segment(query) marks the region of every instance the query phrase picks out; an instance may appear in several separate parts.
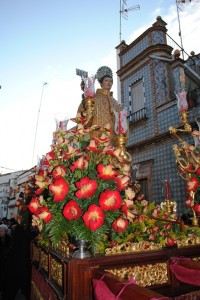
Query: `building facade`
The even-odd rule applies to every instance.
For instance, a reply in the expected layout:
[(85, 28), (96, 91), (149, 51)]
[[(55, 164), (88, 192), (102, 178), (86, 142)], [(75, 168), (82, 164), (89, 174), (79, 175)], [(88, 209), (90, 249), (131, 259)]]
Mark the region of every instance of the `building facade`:
[(18, 207), (15, 206), (16, 202), (19, 197), (20, 193), (23, 192), (23, 188), (20, 187), (20, 185), (27, 181), (29, 176), (33, 175), (33, 170), (31, 169), (32, 170), (18, 171), (14, 172), (5, 174), (4, 175), (0, 175), (0, 218), (1, 218), (5, 217), (9, 219), (13, 217), (18, 211)]
[[(186, 208), (185, 204), (186, 196), (185, 182), (178, 174), (172, 146), (178, 142), (170, 135), (169, 126), (178, 127), (182, 126), (181, 120), (178, 111), (175, 93), (185, 88), (187, 92), (189, 107), (189, 122), (195, 126), (195, 119), (200, 113), (200, 88), (199, 56), (193, 53), (186, 61), (180, 58), (180, 51), (174, 51), (178, 45), (167, 35), (166, 23), (158, 16), (156, 22), (128, 46), (123, 40), (116, 48), (118, 56), (118, 69), (117, 73), (120, 83), (121, 101), (128, 108), (129, 128), (129, 140), (126, 146), (132, 157), (132, 168), (136, 178), (141, 184), (146, 198), (150, 201), (155, 201), (161, 204), (165, 199), (165, 180), (168, 180), (170, 184), (170, 197), (177, 202), (179, 215), (183, 214)], [(186, 141), (193, 143), (192, 138), (185, 134)], [(174, 48), (169, 45), (169, 41), (173, 42)]]

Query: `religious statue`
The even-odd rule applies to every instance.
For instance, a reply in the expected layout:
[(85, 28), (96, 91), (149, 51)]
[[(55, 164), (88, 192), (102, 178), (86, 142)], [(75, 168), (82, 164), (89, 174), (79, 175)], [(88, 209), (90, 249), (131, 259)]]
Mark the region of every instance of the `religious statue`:
[[(104, 127), (109, 124), (110, 125), (111, 133), (113, 137), (116, 135), (115, 130), (115, 113), (121, 111), (122, 109), (121, 105), (114, 99), (111, 90), (113, 83), (113, 74), (110, 68), (106, 66), (101, 66), (97, 71), (95, 77), (100, 84), (101, 88), (96, 90), (93, 100), (94, 100), (93, 104), (93, 108), (91, 112), (87, 114), (86, 109), (86, 103), (84, 98), (78, 109), (79, 114), (87, 116), (87, 119), (84, 125), (86, 127), (93, 126), (95, 125)], [(94, 136), (98, 136), (97, 130), (91, 134)]]

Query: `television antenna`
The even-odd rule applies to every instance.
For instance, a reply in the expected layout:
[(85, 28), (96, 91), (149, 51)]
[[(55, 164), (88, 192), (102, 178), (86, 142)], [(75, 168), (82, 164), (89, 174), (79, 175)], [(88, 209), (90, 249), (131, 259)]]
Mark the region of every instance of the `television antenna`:
[(119, 32), (120, 38), (120, 43), (121, 41), (121, 26), (122, 16), (126, 21), (128, 18), (128, 13), (129, 11), (138, 10), (140, 9), (140, 6), (139, 5), (135, 5), (131, 7), (127, 7), (127, 5), (126, 0), (120, 0), (120, 34)]
[(176, 0), (177, 15), (178, 19), (179, 31), (178, 35), (179, 34), (181, 45), (181, 47), (182, 57), (184, 61), (184, 53), (183, 42), (182, 38), (181, 27), (180, 18), (179, 11), (183, 11), (183, 4), (188, 3), (195, 2), (199, 2), (199, 0)]

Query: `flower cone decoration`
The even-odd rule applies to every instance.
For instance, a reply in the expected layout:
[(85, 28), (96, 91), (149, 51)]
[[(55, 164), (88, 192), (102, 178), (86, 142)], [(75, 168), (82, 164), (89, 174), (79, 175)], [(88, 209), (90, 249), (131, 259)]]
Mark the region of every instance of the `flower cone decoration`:
[(144, 241), (142, 250), (151, 249), (149, 245), (153, 243), (163, 246), (176, 243), (179, 239), (184, 239), (189, 232), (180, 232), (177, 214), (163, 211), (160, 206), (153, 202), (149, 203), (145, 200), (143, 195), (138, 190), (138, 186), (131, 181), (130, 166), (119, 154), (121, 149), (113, 146), (111, 142), (110, 130), (106, 128), (98, 128), (102, 133), (100, 137), (89, 138), (92, 128), (85, 129), (77, 118), (77, 128), (65, 131), (61, 127), (53, 134), (54, 140), (51, 151), (44, 156), (36, 173), (24, 186), (24, 193), (29, 195), (29, 203), (27, 207), (32, 215), (32, 225), (40, 231), (40, 243), (48, 247), (57, 246), (63, 241), (71, 247), (69, 241), (70, 237), (87, 241), (92, 254), (105, 254), (106, 249), (129, 242), (139, 243)]

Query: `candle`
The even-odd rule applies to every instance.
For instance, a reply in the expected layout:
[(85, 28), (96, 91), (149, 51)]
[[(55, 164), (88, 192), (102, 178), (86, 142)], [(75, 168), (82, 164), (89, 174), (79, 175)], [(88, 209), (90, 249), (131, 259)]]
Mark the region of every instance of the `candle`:
[(123, 134), (124, 133), (123, 130), (121, 116), (121, 112), (119, 112), (119, 134)]
[(165, 185), (166, 195), (166, 199), (170, 199), (170, 195), (169, 184), (168, 180), (165, 180)]

